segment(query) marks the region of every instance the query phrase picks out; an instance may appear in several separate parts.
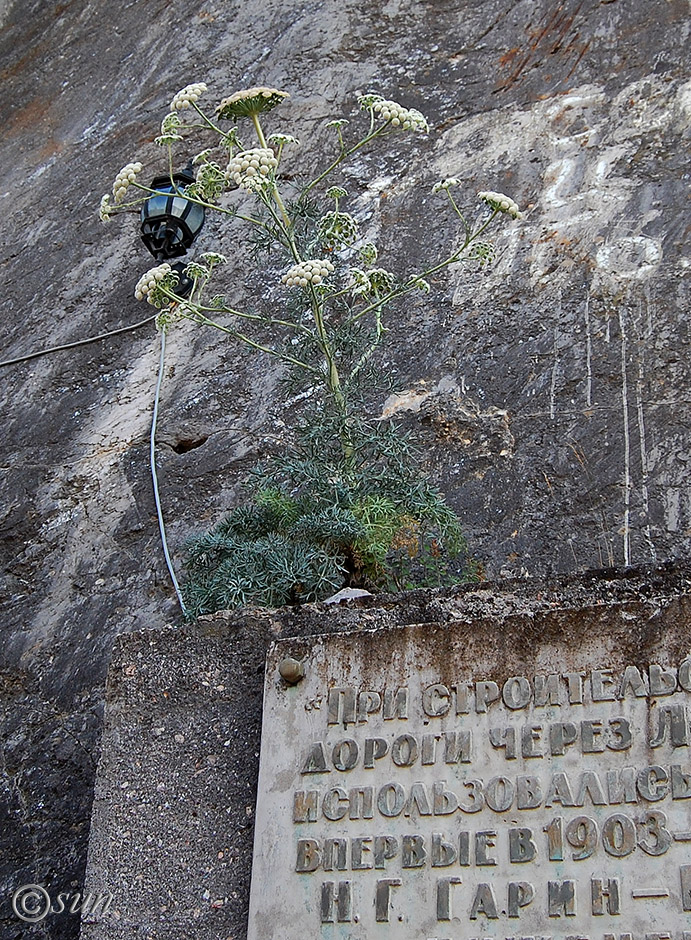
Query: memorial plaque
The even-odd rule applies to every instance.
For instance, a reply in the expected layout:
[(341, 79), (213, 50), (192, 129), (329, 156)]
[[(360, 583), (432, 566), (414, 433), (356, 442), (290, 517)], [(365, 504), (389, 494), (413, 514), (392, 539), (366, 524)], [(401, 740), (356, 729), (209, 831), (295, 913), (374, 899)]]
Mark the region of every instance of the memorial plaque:
[[(603, 613), (584, 618), (581, 634), (569, 638), (547, 629), (526, 639), (525, 623), (512, 627), (426, 626), (281, 641), (268, 654), (248, 940), (391, 940), (691, 940), (691, 659), (682, 654), (671, 661), (661, 641), (642, 652), (624, 639), (635, 626), (618, 615), (613, 629)], [(290, 657), (303, 664), (304, 678), (289, 662)], [(516, 635), (491, 641), (503, 629)]]

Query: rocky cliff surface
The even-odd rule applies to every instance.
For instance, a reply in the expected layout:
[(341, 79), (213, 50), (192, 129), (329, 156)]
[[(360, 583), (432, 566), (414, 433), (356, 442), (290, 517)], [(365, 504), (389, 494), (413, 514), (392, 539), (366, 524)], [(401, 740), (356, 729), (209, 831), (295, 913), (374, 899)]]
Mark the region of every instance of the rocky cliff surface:
[[(123, 3), (0, 3), (2, 162), (0, 253), (3, 361), (134, 323), (149, 314), (132, 296), (135, 281), (149, 265), (133, 222), (101, 227), (94, 210), (121, 165), (138, 156), (152, 176), (161, 169), (161, 151), (150, 142), (174, 92), (189, 82), (204, 80), (217, 98), (252, 84), (270, 84), (292, 93), (277, 124), (302, 138), (302, 152), (329, 150), (328, 119), (355, 116), (355, 94), (373, 89), (422, 111), (430, 119), (430, 139), (374, 150), (355, 165), (349, 184), (361, 215), (380, 242), (382, 263), (398, 271), (431, 258), (455, 237), (452, 219), (429, 194), (435, 179), (460, 176), (470, 200), (476, 189), (506, 190), (525, 210), (525, 220), (504, 230), (494, 268), (479, 279), (459, 270), (433, 284), (433, 293), (398, 310), (387, 354), (400, 396), (389, 403), (419, 435), (431, 473), (462, 517), (474, 553), (492, 576), (543, 575), (682, 558), (689, 545), (689, 357), (685, 245), (688, 133), (691, 91), (687, 70), (688, 8), (681, 0), (539, 0), (339, 2), (140, 0)], [(0, 923), (7, 938), (27, 935), (8, 904), (14, 888), (32, 880), (65, 891), (81, 886), (105, 675), (113, 640), (120, 632), (159, 626), (178, 617), (160, 549), (148, 472), (148, 434), (158, 355), (158, 340), (151, 324), (106, 340), (0, 368), (4, 437), (1, 514), (3, 589)], [(287, 418), (276, 392), (277, 373), (220, 338), (183, 325), (171, 333), (162, 407), (159, 467), (169, 534), (177, 559), (186, 537), (211, 523), (239, 499), (238, 484), (255, 458), (273, 448)], [(198, 245), (237, 255), (236, 231), (209, 224)], [(36, 937), (75, 937), (76, 918), (54, 916), (33, 930)]]

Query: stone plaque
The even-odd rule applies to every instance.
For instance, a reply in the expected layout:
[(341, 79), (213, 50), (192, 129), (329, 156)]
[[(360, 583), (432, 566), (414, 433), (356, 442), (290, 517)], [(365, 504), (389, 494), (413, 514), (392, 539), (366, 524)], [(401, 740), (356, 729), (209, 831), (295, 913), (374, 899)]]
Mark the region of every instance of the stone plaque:
[[(391, 940), (538, 940), (691, 940), (691, 659), (677, 647), (672, 661), (659, 637), (642, 648), (630, 638), (646, 630), (624, 611), (583, 613), (577, 632), (565, 635), (556, 618), (503, 625), (432, 625), (277, 642), (268, 654), (248, 940)], [(303, 663), (304, 679), (283, 667), (292, 684), (281, 677), (280, 666), (289, 657)]]

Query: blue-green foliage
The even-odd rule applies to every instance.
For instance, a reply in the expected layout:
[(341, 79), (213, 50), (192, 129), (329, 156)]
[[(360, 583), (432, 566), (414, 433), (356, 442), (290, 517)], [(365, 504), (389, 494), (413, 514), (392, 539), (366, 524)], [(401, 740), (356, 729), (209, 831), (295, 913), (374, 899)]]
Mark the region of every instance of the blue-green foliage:
[[(288, 455), (277, 456), (254, 473), (252, 501), (234, 510), (210, 532), (189, 542), (185, 602), (192, 616), (248, 604), (269, 607), (320, 600), (346, 585), (390, 589), (440, 583), (464, 577), (465, 547), (457, 516), (418, 470), (407, 439), (390, 424), (350, 419), (347, 434), (353, 457), (344, 457), (341, 426), (323, 412), (313, 412), (298, 430), (297, 443)], [(450, 559), (458, 559), (450, 569)]]

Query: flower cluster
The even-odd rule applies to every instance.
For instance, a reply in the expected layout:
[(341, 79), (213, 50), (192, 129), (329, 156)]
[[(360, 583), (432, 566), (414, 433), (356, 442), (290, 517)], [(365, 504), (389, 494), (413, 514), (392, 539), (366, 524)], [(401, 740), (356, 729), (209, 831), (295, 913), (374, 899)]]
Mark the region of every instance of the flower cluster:
[(432, 188), (432, 194), (435, 194), (441, 191), (448, 191), (452, 187), (461, 185), (461, 180), (457, 178), (447, 178), (434, 184)]
[(171, 144), (184, 138), (178, 132), (179, 128), (183, 125), (181, 120), (176, 111), (172, 111), (164, 117), (161, 123), (161, 135), (155, 138), (155, 143), (159, 145)]
[(246, 151), (242, 151), (232, 157), (227, 166), (227, 172), (230, 177), (238, 186), (250, 191), (254, 191), (262, 186), (266, 180), (270, 179), (278, 165), (278, 161), (271, 150), (263, 148), (255, 148)]
[(478, 198), (490, 206), (493, 210), (502, 212), (507, 214), (512, 218), (517, 219), (521, 217), (518, 205), (513, 199), (501, 193), (490, 191), (482, 191), (477, 194)]
[(168, 263), (163, 263), (148, 270), (139, 280), (135, 288), (134, 295), (137, 300), (146, 299), (148, 303), (159, 308), (168, 304), (171, 300), (162, 292), (164, 287), (174, 287), (177, 282), (177, 277)]
[(134, 163), (129, 163), (119, 171), (113, 184), (113, 192), (115, 203), (121, 203), (129, 186), (135, 182), (137, 174), (142, 170), (142, 165), (139, 161)]
[(427, 121), (417, 109), (407, 109), (392, 100), (388, 100), (379, 95), (369, 94), (358, 98), (362, 109), (371, 111), (385, 121), (390, 123), (393, 127), (399, 127), (404, 130), (411, 130), (427, 133), (429, 129)]
[(107, 223), (115, 210), (110, 204), (110, 194), (106, 194), (102, 196), (99, 208), (99, 218), (102, 223)]
[(358, 227), (357, 222), (350, 214), (337, 211), (328, 212), (319, 219), (317, 225), (317, 230), (320, 243), (328, 250), (336, 250), (352, 244), (358, 236)]
[(366, 272), (358, 268), (353, 267), (351, 270), (351, 279), (350, 288), (355, 295), (365, 295), (369, 294), (378, 295), (390, 293), (394, 287), (395, 279), (394, 275), (382, 268), (373, 268)]
[(283, 92), (276, 89), (264, 86), (260, 86), (237, 92), (221, 101), (216, 110), (220, 118), (224, 119), (252, 116), (272, 109), (289, 97), (288, 93)]
[(200, 97), (207, 89), (206, 83), (201, 82), (188, 85), (176, 94), (173, 98), (170, 105), (170, 111), (173, 112), (189, 109), (191, 105), (196, 103)]
[(195, 184), (190, 187), (191, 195), (197, 195), (207, 202), (213, 202), (227, 187), (228, 182), (226, 174), (220, 166), (214, 162), (209, 161), (201, 164), (197, 171)]
[(322, 283), (323, 279), (334, 271), (334, 266), (330, 261), (323, 259), (315, 259), (301, 262), (292, 266), (282, 278), (282, 282), (289, 287), (307, 287), (310, 283), (316, 286)]
[(292, 135), (277, 132), (270, 135), (268, 139), (269, 143), (273, 144), (277, 147), (283, 147), (287, 144), (299, 145), (299, 139)]

